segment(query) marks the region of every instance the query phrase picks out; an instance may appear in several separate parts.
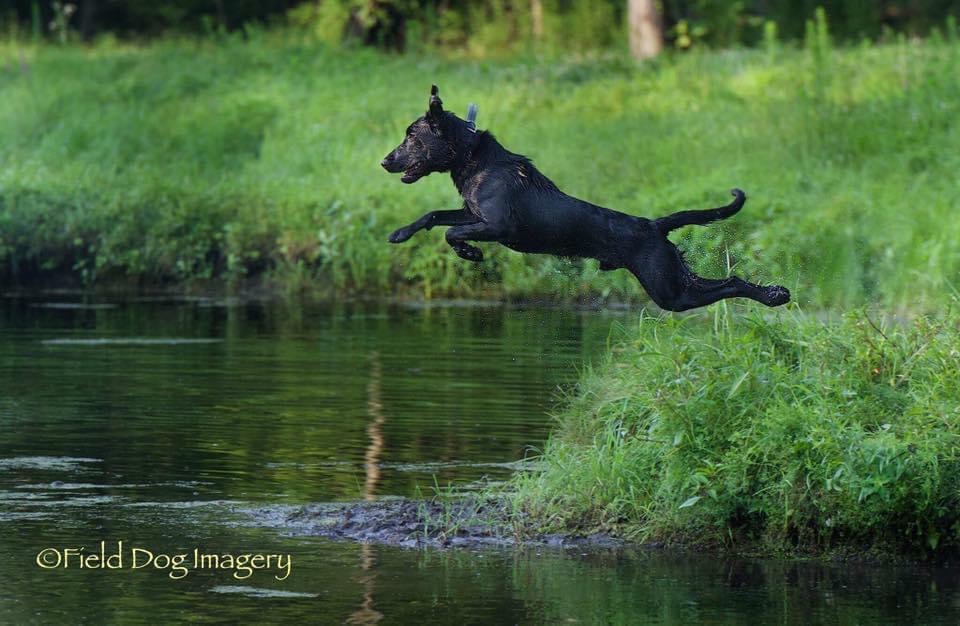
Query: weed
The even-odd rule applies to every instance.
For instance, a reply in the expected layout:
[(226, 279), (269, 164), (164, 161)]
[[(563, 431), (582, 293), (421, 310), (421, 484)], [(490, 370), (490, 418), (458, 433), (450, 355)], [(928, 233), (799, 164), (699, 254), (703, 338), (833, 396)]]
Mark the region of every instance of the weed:
[(879, 545), (921, 554), (938, 549), (960, 547), (960, 455), (960, 319), (953, 313), (938, 320), (922, 317), (908, 323), (882, 323), (862, 309), (828, 324), (800, 313), (733, 320), (728, 312), (716, 312), (712, 328), (701, 323), (703, 318), (645, 318), (635, 331), (627, 332), (599, 368), (586, 371), (541, 457), (539, 470), (516, 476), (513, 507), (530, 519), (527, 523), (562, 529), (600, 528), (650, 540), (810, 552), (827, 551), (839, 547)]
[(29, 282), (42, 274), (65, 273), (92, 284), (116, 280), (160, 283), (220, 280), (234, 282), (265, 273), (297, 290), (308, 284), (323, 292), (361, 291), (434, 297), (461, 295), (643, 298), (627, 272), (599, 272), (596, 263), (528, 256), (488, 246), (488, 260), (477, 268), (456, 259), (437, 232), (421, 234), (412, 246), (386, 245), (387, 233), (426, 211), (457, 207), (456, 190), (440, 175), (411, 188), (382, 173), (377, 164), (424, 105), (424, 91), (432, 81), (445, 86), (451, 108), (464, 110), (470, 100), (481, 103), (480, 126), (494, 131), (511, 148), (528, 154), (567, 191), (600, 204), (649, 217), (722, 203), (732, 185), (747, 189), (750, 200), (734, 221), (706, 229), (688, 229), (676, 235), (698, 273), (722, 276), (732, 264), (741, 273), (789, 286), (804, 307), (845, 307), (868, 302), (926, 311), (946, 303), (960, 273), (960, 222), (951, 218), (960, 201), (953, 173), (960, 169), (960, 80), (954, 70), (960, 51), (953, 26), (940, 38), (847, 48), (833, 47), (822, 15), (811, 23), (805, 48), (768, 42), (766, 50), (668, 55), (654, 64), (636, 65), (617, 55), (480, 60), (333, 50), (283, 31), (205, 41), (165, 40), (139, 47), (106, 40), (90, 47), (0, 42), (0, 283)]

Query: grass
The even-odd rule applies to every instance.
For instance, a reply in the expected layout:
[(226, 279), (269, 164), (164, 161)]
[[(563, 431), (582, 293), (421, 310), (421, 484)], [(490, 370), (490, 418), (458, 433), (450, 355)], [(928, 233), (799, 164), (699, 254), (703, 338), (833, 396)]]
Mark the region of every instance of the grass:
[(831, 324), (794, 311), (769, 319), (752, 316), (736, 319), (721, 305), (708, 326), (703, 318), (644, 318), (637, 328), (623, 333), (601, 365), (587, 371), (558, 418), (558, 427), (542, 452), (540, 470), (516, 476), (512, 505), (530, 532), (585, 532), (602, 530), (637, 539), (753, 551), (827, 554), (832, 552), (923, 555), (960, 548), (960, 317), (956, 313), (899, 324), (883, 323), (861, 310)]
[(960, 42), (953, 36), (834, 50), (823, 33), (802, 49), (780, 47), (668, 56), (645, 66), (611, 55), (489, 60), (430, 56), (389, 56), (365, 50), (332, 50), (289, 33), (251, 31), (249, 39), (169, 40), (138, 46), (105, 41), (90, 47), (36, 46), (10, 40), (0, 49), (0, 284), (31, 283), (46, 274), (68, 274), (87, 285), (221, 282), (232, 286), (263, 277), (295, 290), (401, 295), (643, 299), (642, 291), (627, 272), (600, 273), (595, 263), (526, 256), (487, 245), (488, 261), (477, 267), (453, 256), (438, 232), (423, 233), (404, 246), (385, 244), (388, 233), (426, 211), (458, 206), (455, 190), (443, 174), (408, 187), (379, 169), (378, 162), (401, 139), (405, 125), (424, 110), (430, 83), (438, 82), (447, 107), (464, 113), (469, 100), (480, 103), (479, 126), (493, 130), (508, 147), (527, 154), (567, 192), (607, 206), (648, 216), (727, 203), (729, 187), (742, 186), (750, 197), (744, 211), (726, 224), (677, 233), (698, 271), (718, 277), (731, 270), (759, 281), (785, 283), (805, 307), (845, 307), (872, 301), (893, 308), (932, 309), (949, 300), (960, 271), (960, 220), (956, 220), (960, 142)]

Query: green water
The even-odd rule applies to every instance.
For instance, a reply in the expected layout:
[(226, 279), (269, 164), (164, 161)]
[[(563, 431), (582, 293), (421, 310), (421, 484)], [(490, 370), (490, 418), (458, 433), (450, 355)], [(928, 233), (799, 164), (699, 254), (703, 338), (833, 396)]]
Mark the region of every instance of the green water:
[[(601, 352), (613, 325), (636, 323), (635, 313), (487, 306), (336, 305), (307, 307), (219, 300), (105, 299), (85, 303), (69, 295), (0, 298), (0, 623), (157, 622), (168, 620), (345, 623), (733, 623), (751, 620), (757, 623), (956, 623), (960, 618), (960, 578), (949, 568), (859, 567), (733, 560), (707, 556), (627, 550), (589, 552), (541, 549), (420, 551), (330, 542), (252, 526), (245, 507), (430, 494), (434, 485), (469, 487), (507, 478), (528, 449), (544, 442), (558, 386), (575, 380), (578, 368)], [(245, 572), (227, 567), (180, 570), (154, 566), (166, 556), (204, 554), (288, 554), (291, 565)], [(125, 557), (121, 568), (86, 567), (64, 555), (67, 547), (97, 553), (100, 543)], [(54, 550), (70, 567), (37, 565), (42, 550)], [(153, 552), (155, 562), (133, 570), (132, 548)]]

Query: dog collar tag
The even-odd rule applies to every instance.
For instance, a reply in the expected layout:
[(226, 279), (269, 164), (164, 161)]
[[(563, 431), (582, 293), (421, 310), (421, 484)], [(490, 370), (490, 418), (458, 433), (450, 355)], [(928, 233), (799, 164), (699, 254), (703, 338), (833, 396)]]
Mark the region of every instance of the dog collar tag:
[(468, 108), (467, 121), (470, 131), (476, 133), (476, 126), (475, 122), (477, 115), (478, 111), (478, 107), (476, 103), (471, 103)]

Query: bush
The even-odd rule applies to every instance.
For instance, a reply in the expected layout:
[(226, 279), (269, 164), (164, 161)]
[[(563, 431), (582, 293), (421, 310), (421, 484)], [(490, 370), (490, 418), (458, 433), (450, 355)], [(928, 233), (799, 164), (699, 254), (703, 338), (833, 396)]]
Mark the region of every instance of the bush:
[(418, 296), (486, 295), (567, 299), (594, 296), (641, 300), (637, 281), (625, 271), (599, 272), (597, 264), (514, 253), (491, 245), (481, 267), (457, 260), (435, 230), (399, 247), (385, 244), (389, 232), (429, 210), (455, 208), (461, 201), (444, 175), (407, 187), (378, 168), (379, 160), (400, 141), (405, 126), (425, 109), (429, 83), (438, 82), (450, 109), (463, 113), (471, 100), (480, 102), (480, 128), (493, 130), (508, 148), (528, 154), (568, 194), (646, 217), (724, 204), (733, 185), (746, 189), (749, 200), (737, 218), (703, 229), (688, 228), (674, 235), (699, 273), (716, 277), (733, 271), (757, 281), (786, 284), (807, 308), (871, 303), (928, 311), (948, 301), (960, 272), (960, 191), (952, 174), (960, 169), (960, 77), (955, 73), (960, 47), (954, 38), (834, 50), (822, 22), (811, 24), (810, 48), (677, 55), (639, 66), (621, 56), (485, 61), (341, 51), (302, 41), (290, 30), (202, 42), (168, 40), (142, 47), (106, 42), (90, 48), (1, 45), (0, 105), (0, 284), (33, 281), (37, 267), (103, 283), (120, 277), (143, 283), (269, 277), (322, 290), (402, 293)]
[(702, 318), (644, 319), (637, 329), (624, 335), (601, 366), (584, 374), (541, 458), (541, 470), (516, 477), (516, 504), (537, 525), (553, 528), (606, 529), (644, 539), (754, 549), (814, 552), (870, 546), (920, 553), (960, 546), (960, 315), (881, 325), (862, 311), (828, 323), (806, 315), (735, 319), (719, 307), (711, 328)]

